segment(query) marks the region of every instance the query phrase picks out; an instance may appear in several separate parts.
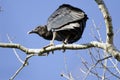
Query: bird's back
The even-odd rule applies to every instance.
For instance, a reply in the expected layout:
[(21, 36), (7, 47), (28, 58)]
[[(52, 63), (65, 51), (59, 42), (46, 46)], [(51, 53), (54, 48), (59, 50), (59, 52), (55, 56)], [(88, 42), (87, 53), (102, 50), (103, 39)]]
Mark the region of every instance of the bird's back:
[(82, 10), (67, 4), (65, 4), (61, 5), (48, 19), (47, 26), (48, 31), (52, 30), (51, 31), (66, 30), (71, 29), (73, 28), (66, 27), (62, 29), (61, 28), (68, 24), (82, 20), (84, 18), (88, 19), (87, 18), (87, 16), (84, 12), (83, 10), (82, 12)]

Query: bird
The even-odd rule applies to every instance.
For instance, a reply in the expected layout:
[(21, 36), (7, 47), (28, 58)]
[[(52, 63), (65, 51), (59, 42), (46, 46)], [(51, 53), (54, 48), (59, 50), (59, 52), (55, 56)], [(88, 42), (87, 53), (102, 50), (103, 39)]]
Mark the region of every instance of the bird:
[(60, 41), (64, 43), (62, 44), (71, 44), (78, 41), (82, 36), (84, 30), (86, 26), (86, 22), (88, 18), (84, 11), (81, 9), (73, 6), (69, 4), (63, 4), (59, 6), (58, 9), (53, 12), (48, 19), (47, 23), (45, 25), (41, 25), (32, 30), (27, 33), (31, 34), (34, 33), (40, 35), (38, 36), (42, 37), (47, 40), (51, 40), (50, 41), (49, 47), (50, 46), (54, 45), (54, 40)]

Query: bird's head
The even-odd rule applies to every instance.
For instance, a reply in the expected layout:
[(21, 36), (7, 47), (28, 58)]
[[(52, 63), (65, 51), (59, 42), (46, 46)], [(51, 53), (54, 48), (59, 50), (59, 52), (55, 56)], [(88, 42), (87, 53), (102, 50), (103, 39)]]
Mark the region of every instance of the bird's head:
[(32, 34), (33, 33), (37, 34), (45, 39), (50, 40), (51, 40), (53, 36), (51, 31), (49, 31), (47, 30), (47, 26), (39, 26), (34, 29), (28, 32), (28, 34)]
[(47, 27), (45, 26), (39, 26), (34, 29), (28, 32), (28, 34), (36, 33), (37, 34), (41, 36), (45, 34), (47, 31)]

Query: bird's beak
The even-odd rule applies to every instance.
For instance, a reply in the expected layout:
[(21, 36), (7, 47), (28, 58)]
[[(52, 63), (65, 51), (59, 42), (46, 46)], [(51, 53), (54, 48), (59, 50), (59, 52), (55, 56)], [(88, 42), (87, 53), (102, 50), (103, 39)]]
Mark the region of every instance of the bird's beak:
[(27, 34), (35, 33), (35, 30), (31, 30), (33, 31), (28, 31)]

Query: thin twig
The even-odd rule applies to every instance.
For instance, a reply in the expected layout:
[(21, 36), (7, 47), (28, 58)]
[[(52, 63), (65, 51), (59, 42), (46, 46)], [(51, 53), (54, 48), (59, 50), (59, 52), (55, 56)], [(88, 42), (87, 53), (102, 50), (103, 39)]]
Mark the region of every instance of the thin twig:
[(69, 76), (65, 75), (67, 74), (61, 73), (61, 77), (63, 77), (67, 79), (68, 80), (69, 80)]
[[(81, 58), (82, 62), (88, 71), (87, 70), (87, 74), (84, 70), (84, 72), (86, 75), (84, 79), (82, 80), (86, 80), (89, 73), (90, 74), (94, 74), (98, 79), (100, 79), (98, 78), (103, 79), (102, 75), (101, 77), (98, 72), (94, 72), (93, 69), (95, 69), (98, 63), (102, 62), (102, 61), (112, 57), (113, 56), (108, 56), (102, 59), (97, 60), (92, 54), (91, 52), (91, 56), (93, 59), (94, 60), (98, 62), (94, 63), (95, 64), (90, 67), (90, 65), (85, 64), (88, 63), (84, 60), (82, 59), (84, 58)], [(106, 78), (107, 80), (107, 77), (104, 77), (105, 80)]]
[(99, 29), (96, 25), (94, 20), (92, 20), (94, 26), (97, 32), (99, 39), (100, 42), (103, 42), (102, 39)]
[[(95, 63), (97, 60), (93, 55), (91, 51), (91, 49), (88, 49), (90, 57), (92, 60), (92, 64), (96, 64)], [(97, 74), (99, 72), (96, 70), (96, 66), (94, 69)], [(95, 75), (98, 79), (99, 79), (99, 76)], [(95, 47), (95, 49), (96, 49), (96, 48)], [(98, 53), (99, 53), (99, 52), (98, 51)]]
[(28, 54), (24, 62), (21, 66), (14, 74), (9, 80), (14, 80), (14, 79), (24, 67), (28, 65), (28, 63), (29, 57), (30, 59), (33, 55), (34, 57), (34, 54), (30, 54), (29, 56)]
[[(105, 75), (107, 70), (106, 69), (104, 66), (103, 68), (103, 75), (102, 73), (103, 77), (102, 75), (102, 80), (105, 80), (106, 75)], [(104, 61), (104, 65), (107, 67), (108, 59), (105, 59)], [(103, 58), (106, 58), (107, 56), (105, 53), (104, 54)]]
[(109, 59), (118, 73), (120, 74), (120, 70), (119, 70), (117, 65), (115, 64), (111, 58), (109, 58)]
[(61, 77), (63, 77), (67, 79), (68, 80), (74, 80), (74, 78), (73, 78), (71, 73), (70, 73), (67, 75), (63, 73), (61, 73)]
[(95, 37), (95, 41), (96, 39), (99, 43), (100, 41), (94, 33), (94, 32), (93, 28), (89, 29), (91, 30), (91, 35), (94, 39)]
[(108, 72), (112, 75), (119, 79), (120, 79), (120, 76), (119, 76), (114, 73), (108, 68), (107, 69), (107, 65), (106, 67), (103, 63), (101, 63), (103, 67), (105, 67)]
[(73, 76), (72, 76), (71, 72), (69, 72), (67, 64), (67, 61), (66, 54), (64, 54), (64, 60), (65, 68), (67, 75), (63, 73), (60, 73), (62, 74), (60, 75), (68, 80), (74, 80)]
[(115, 33), (114, 37), (116, 37), (120, 32), (120, 28), (118, 28), (116, 32), (115, 30)]
[[(23, 64), (24, 62), (20, 57), (17, 52), (15, 48), (13, 48), (14, 53), (18, 60)], [(7, 37), (10, 43), (13, 43), (9, 35), (7, 33)]]
[[(89, 72), (95, 75), (99, 78), (102, 79), (102, 77), (98, 75), (98, 73), (93, 72), (95, 71), (90, 70), (90, 67), (89, 69), (90, 66), (88, 67), (86, 63), (88, 63), (81, 57), (80, 57), (82, 61), (82, 62), (87, 70), (88, 70), (89, 70)], [(87, 80), (86, 79), (88, 75), (88, 71), (86, 73), (86, 75), (83, 80)], [(94, 66), (98, 65), (96, 64), (94, 65), (92, 66)]]
[(69, 73), (67, 62), (67, 58), (65, 53), (64, 56), (64, 62), (66, 73)]

